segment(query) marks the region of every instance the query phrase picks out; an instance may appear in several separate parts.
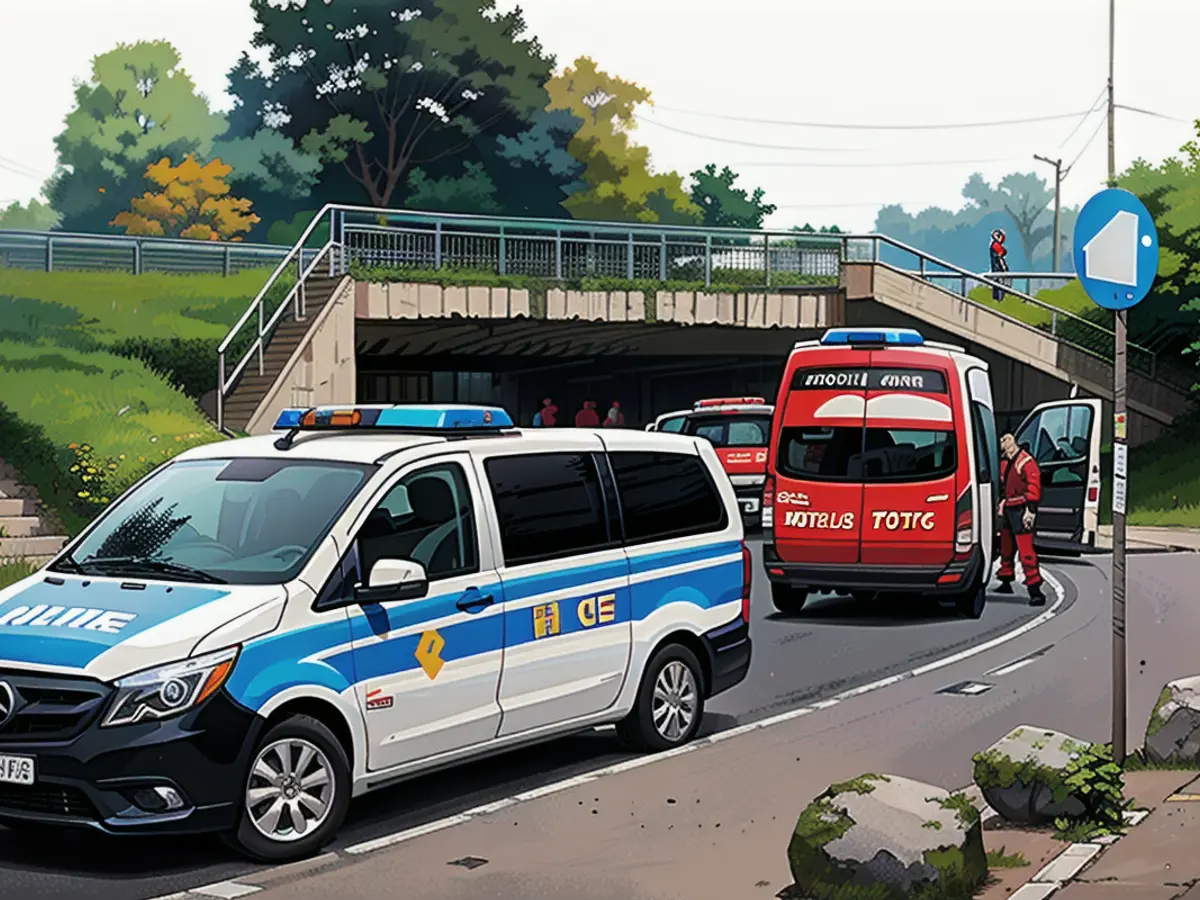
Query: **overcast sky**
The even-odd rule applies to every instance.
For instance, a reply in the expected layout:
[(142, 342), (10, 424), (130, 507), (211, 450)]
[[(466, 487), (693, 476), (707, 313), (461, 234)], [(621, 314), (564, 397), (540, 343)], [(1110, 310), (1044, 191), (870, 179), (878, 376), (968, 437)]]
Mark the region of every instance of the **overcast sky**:
[[(523, 0), (529, 26), (563, 65), (588, 54), (605, 70), (650, 88), (656, 107), (645, 109), (636, 139), (650, 148), (656, 168), (689, 172), (709, 162), (732, 165), (746, 186), (762, 185), (779, 210), (767, 223), (778, 228), (809, 222), (869, 231), (879, 205), (899, 202), (912, 211), (932, 205), (959, 208), (962, 183), (976, 170), (993, 179), (1013, 170), (1054, 172), (1031, 158), (1033, 153), (1078, 161), (1064, 185), (1064, 203), (1077, 205), (1104, 184), (1106, 157), (1102, 112), (1081, 116), (1100, 99), (1107, 73), (1107, 0)], [(0, 0), (0, 79), (6, 128), (0, 129), (0, 204), (35, 196), (54, 165), (53, 138), (72, 102), (72, 81), (88, 76), (90, 59), (120, 41), (167, 39), (180, 50), (187, 70), (217, 107), (227, 108), (225, 74), (249, 40), (253, 23), (246, 0)], [(1183, 121), (1118, 111), (1116, 140), (1118, 169), (1139, 156), (1156, 161), (1175, 152), (1192, 134), (1191, 120), (1200, 115), (1200, 80), (1193, 71), (1200, 20), (1199, 0), (1117, 0), (1116, 101)], [(906, 130), (834, 129), (735, 120), (872, 125), (974, 123), (1050, 116), (1068, 117), (1002, 127)]]

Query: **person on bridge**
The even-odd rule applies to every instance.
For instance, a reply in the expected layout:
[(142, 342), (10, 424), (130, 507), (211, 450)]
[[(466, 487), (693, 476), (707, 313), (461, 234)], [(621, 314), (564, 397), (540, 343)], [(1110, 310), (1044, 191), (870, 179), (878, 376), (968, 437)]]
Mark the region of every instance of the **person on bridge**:
[(623, 427), (625, 423), (624, 416), (620, 409), (620, 405), (619, 401), (614, 400), (603, 423), (603, 427)]
[(576, 414), (574, 421), (576, 427), (594, 428), (600, 426), (600, 420), (595, 408), (595, 401), (589, 400), (585, 400), (581, 408)]
[(558, 409), (550, 397), (545, 397), (542, 402), (542, 408), (535, 414), (534, 423), (534, 427), (554, 427), (556, 424), (556, 417)]
[[(1010, 271), (1006, 260), (1007, 250), (1005, 246), (1006, 235), (1003, 229), (997, 229), (992, 232), (992, 241), (990, 247), (990, 268), (992, 273)], [(993, 300), (998, 301), (1002, 300), (1005, 292), (999, 288), (993, 288)]]
[(997, 575), (1000, 584), (997, 593), (1013, 594), (1015, 556), (1019, 552), (1031, 606), (1045, 605), (1038, 559), (1034, 545), (1034, 526), (1038, 504), (1041, 498), (1041, 474), (1037, 462), (1029, 452), (1018, 445), (1014, 436), (1010, 433), (1001, 437), (1000, 448), (1003, 457), (1000, 470), (1001, 499), (998, 506), (1001, 534), (1001, 562)]

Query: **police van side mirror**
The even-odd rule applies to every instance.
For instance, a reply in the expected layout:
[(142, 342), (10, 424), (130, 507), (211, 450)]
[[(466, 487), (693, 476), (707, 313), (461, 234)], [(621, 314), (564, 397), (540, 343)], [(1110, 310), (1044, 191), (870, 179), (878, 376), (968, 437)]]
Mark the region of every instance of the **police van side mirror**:
[(381, 559), (376, 562), (369, 574), (366, 586), (360, 583), (354, 586), (354, 600), (361, 604), (367, 604), (416, 599), (426, 596), (428, 592), (428, 580), (426, 571), (420, 563), (411, 560), (389, 559)]

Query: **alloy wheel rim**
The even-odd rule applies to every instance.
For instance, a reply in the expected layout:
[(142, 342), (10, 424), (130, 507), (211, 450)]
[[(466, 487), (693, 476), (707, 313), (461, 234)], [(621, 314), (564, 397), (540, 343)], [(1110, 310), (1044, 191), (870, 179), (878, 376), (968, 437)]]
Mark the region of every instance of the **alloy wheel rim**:
[(312, 742), (298, 738), (288, 738), (268, 744), (258, 754), (251, 769), (245, 796), (245, 807), (251, 823), (261, 835), (272, 841), (289, 843), (308, 837), (327, 820), (331, 812), (336, 788), (333, 768), (326, 754)]
[(682, 661), (672, 660), (659, 673), (655, 682), (652, 705), (652, 715), (654, 726), (660, 736), (673, 743), (678, 742), (687, 733), (696, 716), (698, 694), (695, 677), (689, 668)]

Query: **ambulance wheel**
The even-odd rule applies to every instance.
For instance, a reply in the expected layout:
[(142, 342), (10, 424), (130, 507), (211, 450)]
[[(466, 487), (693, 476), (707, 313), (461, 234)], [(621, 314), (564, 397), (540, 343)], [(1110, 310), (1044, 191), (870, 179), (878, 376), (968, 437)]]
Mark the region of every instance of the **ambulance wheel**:
[(331, 841), (344, 820), (349, 806), (351, 790), (350, 764), (342, 744), (326, 725), (311, 716), (292, 715), (270, 728), (259, 743), (254, 753), (242, 792), (240, 821), (234, 830), (221, 836), (235, 850), (257, 861), (271, 863), (289, 862), (312, 856)]
[(972, 589), (955, 597), (955, 610), (958, 615), (970, 619), (978, 619), (982, 616), (986, 603), (986, 584), (980, 579)]
[(805, 589), (794, 588), (788, 585), (776, 583), (771, 583), (771, 589), (772, 603), (777, 611), (784, 615), (796, 615), (802, 611), (807, 601), (808, 593)]
[(662, 751), (681, 746), (692, 739), (700, 726), (704, 710), (704, 683), (701, 665), (692, 651), (679, 644), (668, 644), (655, 653), (645, 670), (633, 710), (617, 726), (617, 737), (629, 747), (642, 751)]

